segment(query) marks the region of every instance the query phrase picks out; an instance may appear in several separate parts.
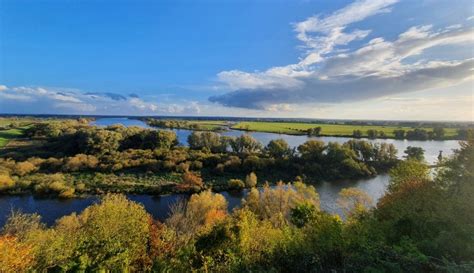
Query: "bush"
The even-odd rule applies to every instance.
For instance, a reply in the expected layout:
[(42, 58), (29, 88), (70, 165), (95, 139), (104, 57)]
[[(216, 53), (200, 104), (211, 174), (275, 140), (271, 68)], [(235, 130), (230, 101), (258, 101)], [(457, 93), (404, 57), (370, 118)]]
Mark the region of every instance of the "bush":
[(23, 176), (37, 170), (37, 167), (33, 164), (29, 162), (26, 161), (24, 162), (17, 163), (15, 164), (14, 173), (20, 176)]
[(6, 190), (14, 187), (15, 183), (13, 179), (7, 174), (0, 174), (0, 191)]
[(231, 179), (228, 181), (228, 185), (231, 189), (238, 190), (243, 189), (245, 187), (245, 183), (242, 180), (238, 179)]
[(198, 175), (191, 172), (187, 172), (182, 175), (182, 183), (176, 187), (180, 190), (187, 190), (200, 191), (203, 187), (204, 186), (202, 178)]
[(252, 172), (246, 176), (246, 178), (245, 183), (247, 187), (251, 188), (256, 186), (257, 184), (257, 177), (255, 173), (253, 172)]

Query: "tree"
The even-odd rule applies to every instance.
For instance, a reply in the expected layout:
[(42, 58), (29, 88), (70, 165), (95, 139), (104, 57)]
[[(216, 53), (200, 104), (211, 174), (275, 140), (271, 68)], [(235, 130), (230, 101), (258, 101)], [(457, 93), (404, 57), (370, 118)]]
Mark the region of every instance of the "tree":
[(326, 148), (325, 143), (319, 140), (309, 140), (304, 143), (300, 145), (297, 149), (301, 155), (302, 158), (306, 160), (319, 161), (324, 157), (324, 152)]
[(399, 162), (394, 168), (389, 171), (390, 177), (390, 183), (388, 187), (389, 191), (394, 191), (398, 189), (402, 184), (412, 181), (420, 181), (418, 182), (429, 180), (429, 170), (428, 166), (420, 161), (416, 160), (407, 160)]
[(26, 214), (19, 211), (12, 211), (2, 229), (2, 233), (8, 236), (12, 236), (21, 240), (28, 236), (28, 234), (34, 231), (40, 230), (44, 229), (44, 225), (41, 222), (41, 217), (37, 214)]
[(435, 139), (439, 139), (439, 140), (444, 138), (445, 134), (445, 132), (444, 128), (440, 127), (436, 127), (434, 128), (433, 129), (433, 134)]
[(423, 149), (420, 147), (416, 147), (408, 146), (405, 151), (404, 150), (405, 156), (404, 156), (407, 160), (411, 160), (424, 161), (424, 149)]
[(179, 187), (177, 188), (184, 190), (192, 189), (194, 191), (198, 191), (202, 189), (204, 185), (203, 182), (202, 178), (198, 175), (192, 172), (185, 172), (182, 176), (182, 183), (178, 185)]
[(79, 216), (79, 222), (82, 223), (79, 233), (84, 234), (80, 243), (79, 254), (82, 261), (86, 261), (88, 268), (93, 271), (98, 270), (121, 271), (125, 269), (133, 268), (133, 264), (142, 259), (146, 254), (148, 241), (149, 227), (148, 220), (150, 217), (142, 205), (128, 200), (124, 195), (108, 195), (103, 198), (99, 204), (95, 204), (85, 209)]
[(0, 174), (0, 191), (7, 190), (14, 187), (15, 185), (15, 181), (7, 174)]
[(407, 131), (406, 134), (406, 138), (412, 140), (426, 140), (429, 138), (428, 133), (425, 129), (421, 129), (417, 128), (416, 129)]
[(282, 159), (287, 157), (291, 154), (291, 150), (287, 142), (283, 139), (274, 139), (276, 140), (271, 140), (266, 147), (265, 150), (271, 157), (278, 159)]
[(183, 201), (179, 201), (172, 206), (171, 213), (165, 224), (175, 231), (176, 235), (187, 237), (192, 237), (202, 231), (207, 230), (217, 223), (223, 220), (227, 214), (227, 202), (223, 195), (214, 193), (209, 190), (197, 194), (193, 194), (187, 203)]
[(32, 172), (38, 169), (35, 165), (27, 161), (23, 162), (20, 162), (15, 164), (14, 173), (20, 176), (23, 176)]
[(364, 191), (357, 188), (344, 188), (339, 192), (339, 196), (337, 200), (337, 203), (347, 217), (351, 217), (365, 211), (373, 205), (372, 198)]
[(361, 138), (363, 135), (362, 131), (358, 129), (357, 130), (353, 130), (353, 134), (352, 134), (354, 138)]
[(253, 172), (252, 172), (246, 176), (245, 183), (246, 187), (251, 188), (255, 187), (257, 184), (257, 177), (255, 173)]
[(98, 155), (110, 154), (115, 152), (119, 149), (122, 138), (122, 134), (118, 132), (104, 129), (97, 129), (93, 130), (89, 129), (82, 129), (78, 131), (78, 146), (79, 152), (87, 154)]
[(470, 136), (471, 137), (474, 136), (474, 129), (468, 129), (462, 128), (457, 130), (457, 138), (463, 140), (468, 140)]
[(384, 164), (388, 164), (390, 165), (394, 163), (398, 160), (397, 155), (398, 152), (394, 145), (390, 143), (390, 144), (386, 143), (382, 143), (380, 144), (376, 144), (374, 148), (374, 160), (379, 163), (383, 165)]
[(254, 188), (250, 192), (248, 196), (244, 199), (243, 206), (256, 214), (259, 218), (268, 220), (276, 226), (281, 226), (286, 224), (290, 221), (291, 215), (291, 209), (300, 204), (306, 204), (313, 205), (318, 211), (320, 205), (319, 200), (319, 196), (314, 187), (304, 184), (303, 182), (297, 181), (296, 183), (285, 185), (280, 181), (276, 186), (272, 188), (267, 184), (263, 187), (263, 191), (261, 192)]
[(228, 181), (228, 185), (230, 189), (236, 190), (240, 190), (244, 188), (245, 187), (245, 183), (242, 180), (238, 179), (231, 179)]
[(294, 208), (291, 209), (291, 223), (297, 227), (300, 228), (304, 227), (306, 224), (315, 218), (315, 214), (317, 211), (314, 205), (306, 203), (296, 205)]
[(344, 147), (348, 147), (354, 151), (359, 159), (365, 162), (373, 161), (375, 159), (376, 147), (371, 143), (367, 141), (361, 140), (350, 140), (343, 144)]
[(307, 130), (308, 137), (309, 136), (320, 136), (321, 134), (322, 129), (319, 125), (318, 127), (311, 128)]
[(394, 130), (393, 133), (395, 138), (398, 139), (404, 139), (405, 137), (405, 130), (401, 129), (396, 129), (398, 130)]
[(205, 132), (193, 131), (188, 137), (188, 143), (191, 149), (201, 149), (205, 148), (213, 152), (225, 152), (227, 149), (227, 143), (225, 143), (219, 134), (212, 132)]
[(369, 129), (368, 131), (367, 129), (367, 134), (369, 138), (373, 139), (377, 137), (378, 135), (378, 131), (373, 129)]
[(73, 157), (68, 157), (63, 167), (64, 170), (73, 172), (83, 170), (92, 169), (96, 168), (99, 163), (99, 160), (94, 156), (92, 155), (78, 154)]
[(12, 236), (0, 236), (0, 272), (28, 272), (33, 265), (34, 260), (33, 247), (27, 244), (19, 242), (17, 238)]
[(166, 130), (146, 130), (145, 136), (143, 142), (141, 146), (141, 149), (170, 149), (178, 144), (176, 133), (172, 131)]
[(244, 134), (236, 138), (232, 139), (231, 146), (233, 151), (237, 153), (254, 153), (258, 152), (262, 150), (262, 144), (250, 135), (248, 134)]

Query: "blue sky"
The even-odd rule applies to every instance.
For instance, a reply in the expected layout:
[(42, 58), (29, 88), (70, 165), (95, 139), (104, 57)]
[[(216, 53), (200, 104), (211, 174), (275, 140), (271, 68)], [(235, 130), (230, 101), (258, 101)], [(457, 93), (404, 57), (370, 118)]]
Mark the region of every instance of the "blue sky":
[[(11, 113), (165, 115), (207, 115), (379, 119), (474, 120), (472, 75), (474, 8), (472, 1), (361, 0), (357, 1), (149, 1), (48, 1), (0, 0), (0, 112)], [(441, 114), (439, 108), (445, 109), (449, 113)]]

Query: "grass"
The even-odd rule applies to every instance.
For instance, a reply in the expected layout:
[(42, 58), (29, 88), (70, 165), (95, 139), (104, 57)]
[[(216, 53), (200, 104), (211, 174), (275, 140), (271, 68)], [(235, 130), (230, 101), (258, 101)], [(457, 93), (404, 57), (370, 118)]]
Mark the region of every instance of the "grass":
[(24, 129), (22, 128), (16, 128), (14, 129), (4, 130), (0, 131), (0, 148), (8, 144), (9, 141), (13, 139), (17, 138), (23, 135)]
[(186, 120), (191, 124), (196, 124), (200, 126), (200, 128), (204, 129), (205, 130), (217, 130), (221, 129), (227, 125), (229, 124), (225, 121), (202, 121), (190, 120)]
[(31, 118), (27, 118), (9, 117), (0, 117), (0, 127), (4, 127), (9, 125), (13, 123), (17, 125), (14, 127), (20, 127), (28, 125), (37, 121), (37, 119)]
[[(322, 128), (321, 135), (326, 136), (352, 136), (354, 130), (362, 130), (363, 136), (367, 136), (367, 130), (372, 129), (379, 131), (383, 131), (387, 137), (394, 137), (393, 132), (395, 129), (412, 130), (415, 128), (409, 127), (388, 126), (372, 125), (345, 125), (305, 123), (289, 122), (240, 122), (231, 127), (233, 129), (275, 133), (299, 135), (306, 134), (307, 130), (318, 126)], [(445, 137), (452, 137), (456, 135), (456, 128), (445, 128)], [(428, 131), (432, 131), (432, 128), (422, 128)]]

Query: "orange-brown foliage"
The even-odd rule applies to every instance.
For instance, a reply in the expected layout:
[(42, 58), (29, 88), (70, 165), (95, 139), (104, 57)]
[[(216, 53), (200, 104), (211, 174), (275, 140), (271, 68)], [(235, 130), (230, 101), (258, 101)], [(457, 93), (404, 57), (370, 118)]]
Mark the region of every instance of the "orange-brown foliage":
[(0, 236), (0, 272), (25, 272), (32, 266), (34, 258), (32, 248), (28, 245), (19, 242), (15, 236)]

